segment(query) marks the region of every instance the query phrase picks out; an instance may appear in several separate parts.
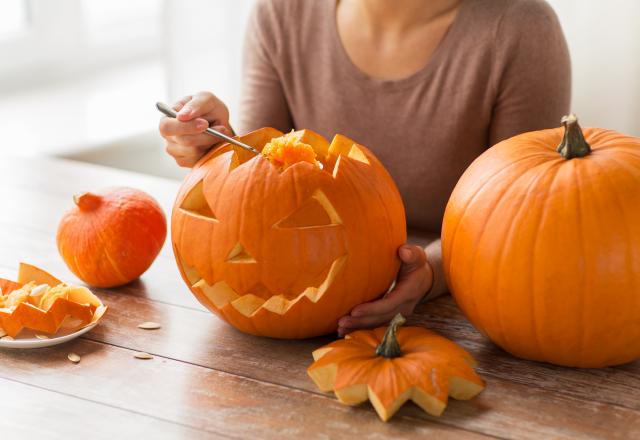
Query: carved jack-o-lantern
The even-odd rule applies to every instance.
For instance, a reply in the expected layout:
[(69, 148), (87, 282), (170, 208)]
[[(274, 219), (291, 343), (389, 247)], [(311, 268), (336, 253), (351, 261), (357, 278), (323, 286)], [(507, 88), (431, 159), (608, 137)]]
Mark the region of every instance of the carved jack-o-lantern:
[[(303, 338), (335, 331), (338, 319), (357, 304), (374, 299), (390, 286), (398, 270), (397, 248), (406, 241), (404, 209), (397, 188), (385, 169), (369, 150), (338, 134), (330, 144), (321, 136), (308, 130), (290, 134), (313, 147), (321, 166), (306, 162), (295, 163), (283, 169), (276, 166), (262, 155), (255, 155), (228, 144), (217, 148), (202, 159), (185, 179), (175, 203), (172, 216), (172, 233), (173, 247), (182, 276), (201, 303), (240, 330), (252, 334), (284, 338)], [(283, 134), (271, 128), (264, 128), (239, 138), (260, 151), (268, 141)]]

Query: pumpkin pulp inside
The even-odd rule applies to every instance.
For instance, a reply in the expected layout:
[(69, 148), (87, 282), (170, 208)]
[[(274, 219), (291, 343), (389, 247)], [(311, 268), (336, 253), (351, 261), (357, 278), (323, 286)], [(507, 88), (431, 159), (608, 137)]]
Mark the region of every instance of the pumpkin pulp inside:
[(295, 163), (302, 162), (307, 162), (317, 166), (321, 167), (320, 163), (316, 160), (317, 155), (312, 146), (304, 142), (297, 136), (295, 132), (292, 132), (273, 139), (264, 146), (262, 153), (270, 162), (282, 170), (287, 168)]

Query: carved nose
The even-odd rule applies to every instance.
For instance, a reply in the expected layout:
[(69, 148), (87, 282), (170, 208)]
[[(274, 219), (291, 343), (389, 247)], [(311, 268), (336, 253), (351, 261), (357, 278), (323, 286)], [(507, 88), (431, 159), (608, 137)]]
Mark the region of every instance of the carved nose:
[(231, 250), (226, 258), (226, 262), (231, 263), (256, 263), (255, 258), (247, 252), (243, 245), (238, 241)]

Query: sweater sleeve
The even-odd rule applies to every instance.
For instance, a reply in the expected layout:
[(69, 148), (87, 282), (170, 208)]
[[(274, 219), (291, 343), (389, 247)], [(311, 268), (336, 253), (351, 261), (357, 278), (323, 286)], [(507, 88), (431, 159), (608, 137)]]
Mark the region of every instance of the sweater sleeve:
[(490, 130), (490, 145), (520, 133), (559, 126), (561, 117), (569, 112), (571, 93), (571, 69), (568, 47), (556, 14), (548, 4), (541, 0), (514, 0), (505, 12), (499, 25), (496, 29), (496, 65), (500, 66), (498, 87)]
[(277, 33), (278, 29), (278, 15), (274, 8), (273, 2), (263, 1), (257, 1), (249, 18), (243, 49), (242, 88), (238, 132), (242, 134), (268, 125), (283, 131), (290, 131), (293, 125), (288, 104), (284, 92), (278, 70), (277, 60), (282, 49), (278, 47)]

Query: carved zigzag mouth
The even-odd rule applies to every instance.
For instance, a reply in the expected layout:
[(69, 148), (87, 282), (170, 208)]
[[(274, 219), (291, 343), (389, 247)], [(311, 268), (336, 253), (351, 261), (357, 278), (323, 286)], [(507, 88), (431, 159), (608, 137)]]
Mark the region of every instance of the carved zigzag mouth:
[(320, 300), (333, 283), (338, 274), (342, 271), (347, 259), (347, 254), (333, 260), (327, 275), (319, 285), (308, 287), (292, 299), (288, 299), (282, 294), (275, 294), (266, 300), (255, 295), (251, 294), (240, 295), (223, 280), (210, 285), (201, 277), (195, 268), (190, 266), (180, 257), (182, 267), (191, 283), (191, 287), (198, 290), (214, 304), (216, 308), (220, 309), (229, 304), (245, 316), (250, 317), (257, 313), (260, 309), (265, 309), (273, 313), (283, 315), (296, 303), (305, 297), (314, 303)]

